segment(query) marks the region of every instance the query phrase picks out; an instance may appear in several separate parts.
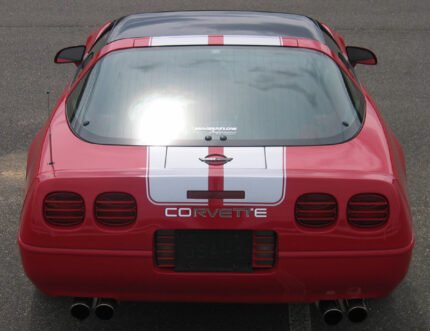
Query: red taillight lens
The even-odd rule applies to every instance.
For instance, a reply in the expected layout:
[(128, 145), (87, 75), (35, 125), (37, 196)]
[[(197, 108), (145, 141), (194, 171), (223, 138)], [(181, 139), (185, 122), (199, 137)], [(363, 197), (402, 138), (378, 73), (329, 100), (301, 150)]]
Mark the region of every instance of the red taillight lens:
[(348, 222), (352, 225), (358, 227), (376, 227), (381, 226), (387, 222), (389, 215), (389, 205), (387, 200), (384, 196), (377, 194), (359, 194), (354, 196), (350, 199), (348, 203), (347, 212)]
[(71, 192), (55, 192), (48, 194), (44, 200), (43, 207), (43, 214), (46, 221), (51, 224), (59, 226), (72, 226), (77, 225), (83, 222), (85, 217), (85, 207), (83, 198), (78, 194)]
[(324, 227), (329, 226), (335, 223), (337, 218), (337, 204), (336, 200), (332, 195), (321, 193), (312, 193), (310, 194), (305, 194), (299, 197), (295, 206), (295, 219), (298, 224), (308, 227)]
[(107, 192), (99, 195), (95, 202), (95, 217), (96, 221), (104, 225), (113, 226), (121, 226), (128, 225), (136, 221), (137, 215), (137, 207), (136, 200), (130, 194), (119, 192)]

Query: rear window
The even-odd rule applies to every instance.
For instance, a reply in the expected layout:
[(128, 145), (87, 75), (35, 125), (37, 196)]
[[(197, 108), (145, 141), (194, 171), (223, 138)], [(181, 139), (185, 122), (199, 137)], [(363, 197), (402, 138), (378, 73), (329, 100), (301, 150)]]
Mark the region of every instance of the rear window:
[(364, 110), (364, 101), (361, 94), (330, 58), (316, 51), (292, 48), (235, 46), (181, 46), (128, 49), (114, 52), (101, 59), (68, 99), (67, 112), (70, 125), (75, 134), (87, 141), (99, 144), (202, 146), (213, 145), (230, 146), (313, 145), (336, 144), (351, 139), (361, 128)]

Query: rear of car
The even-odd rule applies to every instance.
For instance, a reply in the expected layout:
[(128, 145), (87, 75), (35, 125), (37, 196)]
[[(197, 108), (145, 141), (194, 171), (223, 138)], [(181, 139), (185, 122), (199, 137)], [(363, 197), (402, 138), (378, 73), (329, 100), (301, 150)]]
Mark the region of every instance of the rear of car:
[(24, 268), (32, 281), (44, 292), (57, 296), (112, 298), (120, 300), (248, 302), (310, 302), (324, 300), (381, 297), (391, 292), (407, 273), (413, 244), (411, 220), (405, 188), (404, 160), (396, 140), (385, 127), (372, 102), (351, 71), (319, 47), (292, 47), (288, 38), (217, 36), (154, 38), (144, 46), (122, 47), (100, 56), (63, 96), (46, 129), (41, 144), (32, 147), (39, 151), (40, 159), (29, 165), (28, 185), (19, 240)]

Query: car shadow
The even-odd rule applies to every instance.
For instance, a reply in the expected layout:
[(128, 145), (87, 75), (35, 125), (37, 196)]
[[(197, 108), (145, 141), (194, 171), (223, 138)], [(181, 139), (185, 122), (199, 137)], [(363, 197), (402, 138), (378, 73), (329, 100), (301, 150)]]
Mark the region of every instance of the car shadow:
[(288, 306), (280, 304), (217, 304), (195, 303), (158, 303), (122, 302), (118, 305), (114, 317), (108, 321), (99, 320), (92, 311), (90, 317), (83, 321), (78, 321), (71, 316), (69, 310), (72, 298), (60, 298), (48, 297), (35, 289), (31, 310), (30, 330), (133, 330), (138, 329), (160, 331), (187, 330), (187, 331), (200, 330), (214, 331), (218, 330), (253, 331), (288, 330)]

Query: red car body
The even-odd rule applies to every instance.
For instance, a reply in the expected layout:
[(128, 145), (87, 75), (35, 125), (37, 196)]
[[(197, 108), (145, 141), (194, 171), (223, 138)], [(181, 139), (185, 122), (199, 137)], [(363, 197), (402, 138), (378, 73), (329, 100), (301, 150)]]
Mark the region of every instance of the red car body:
[[(371, 298), (386, 296), (401, 282), (407, 272), (414, 243), (414, 238), (406, 188), (405, 160), (399, 142), (383, 120), (366, 90), (331, 49), (319, 41), (303, 38), (280, 36), (280, 46), (311, 49), (322, 53), (334, 60), (341, 69), (359, 88), (365, 99), (366, 114), (362, 128), (354, 138), (339, 144), (315, 146), (279, 146), (281, 165), (274, 173), (257, 172), (247, 163), (236, 168), (232, 176), (245, 177), (251, 186), (264, 187), (267, 175), (278, 178), (282, 183), (280, 199), (267, 202), (231, 203), (214, 195), (200, 204), (156, 200), (156, 180), (166, 180), (174, 186), (182, 175), (153, 170), (149, 158), (166, 152), (165, 147), (104, 145), (85, 142), (72, 132), (65, 114), (66, 101), (73, 89), (93, 66), (109, 53), (122, 49), (151, 46), (152, 38), (143, 36), (112, 41), (100, 49), (80, 72), (74, 82), (66, 88), (52, 113), (31, 144), (28, 155), (25, 197), (18, 240), (25, 272), (38, 289), (53, 296), (112, 298), (119, 300), (233, 302), (307, 302), (336, 299)], [(252, 230), (253, 258), (252, 272), (180, 272), (175, 269), (175, 230)], [(96, 200), (105, 192), (123, 192), (134, 197), (136, 205), (136, 218), (134, 222), (120, 226), (110, 226), (97, 221)], [(84, 220), (77, 225), (60, 226), (47, 223), (45, 208), (50, 195), (56, 192), (72, 192), (83, 198)], [(300, 222), (300, 207), (310, 202), (302, 197), (309, 194), (329, 196), (335, 209), (334, 222), (321, 226), (306, 226), (306, 222)], [(354, 204), (384, 205), (383, 222), (372, 226), (354, 226), (352, 212)], [(227, 166), (208, 164), (207, 169), (208, 190), (222, 192)], [(85, 53), (111, 24), (107, 23), (88, 38)], [(209, 155), (228, 155), (228, 147), (213, 146), (206, 148)], [(207, 36), (208, 44), (222, 45), (225, 37), (218, 35)], [(345, 54), (346, 48), (342, 38), (325, 26)], [(365, 208), (361, 212), (368, 215), (370, 221), (381, 216)], [(267, 245), (270, 255), (258, 254), (260, 245)], [(193, 147), (184, 147), (176, 152), (186, 155)]]

